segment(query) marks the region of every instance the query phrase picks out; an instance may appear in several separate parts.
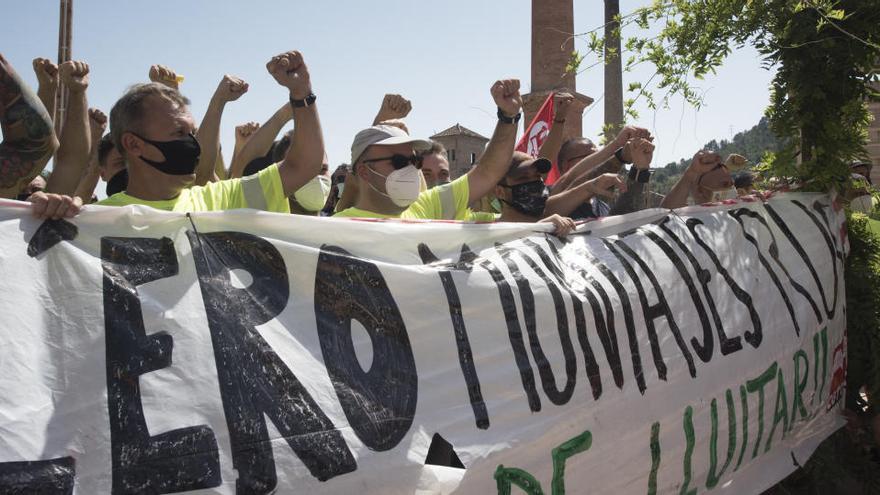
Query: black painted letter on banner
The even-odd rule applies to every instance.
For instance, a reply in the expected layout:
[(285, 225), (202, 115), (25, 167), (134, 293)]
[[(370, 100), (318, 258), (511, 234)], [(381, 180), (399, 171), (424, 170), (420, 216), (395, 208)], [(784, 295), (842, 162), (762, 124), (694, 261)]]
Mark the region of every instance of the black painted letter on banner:
[(72, 495), (75, 482), (75, 460), (71, 457), (64, 457), (55, 459), (40, 461), (6, 462), (0, 463), (0, 493), (7, 495)]
[(179, 269), (173, 243), (170, 239), (128, 238), (103, 237), (101, 243), (106, 344), (106, 368), (112, 463), (112, 494), (170, 493), (215, 487), (221, 483), (217, 444), (213, 431), (204, 425), (178, 429), (151, 436), (146, 425), (139, 386), (139, 376), (171, 365), (173, 344), (172, 337), (164, 332), (146, 335), (137, 286), (176, 275)]
[[(375, 451), (386, 451), (396, 446), (411, 428), (417, 402), (418, 380), (413, 353), (404, 322), (396, 303), (378, 267), (371, 262), (356, 258), (341, 248), (323, 245), (319, 256), (315, 279), (315, 313), (322, 352), (328, 372), (346, 416), (354, 431), (366, 446)], [(351, 334), (351, 320), (359, 321), (370, 336), (373, 348), (373, 364), (368, 371), (363, 370), (358, 360)]]
[[(236, 232), (198, 234), (188, 231), (210, 329), (225, 415), (230, 434), (233, 465), (238, 472), (236, 494), (263, 494), (273, 492), (277, 482), (274, 458), (265, 420), (269, 418), (287, 443), (317, 480), (324, 481), (355, 470), (357, 465), (342, 436), (297, 378), (255, 328), (276, 317), (286, 306), (289, 295), (288, 278), (282, 256), (270, 242), (252, 235)], [(231, 280), (231, 270), (245, 270), (252, 276), (252, 283), (246, 288), (235, 287)]]

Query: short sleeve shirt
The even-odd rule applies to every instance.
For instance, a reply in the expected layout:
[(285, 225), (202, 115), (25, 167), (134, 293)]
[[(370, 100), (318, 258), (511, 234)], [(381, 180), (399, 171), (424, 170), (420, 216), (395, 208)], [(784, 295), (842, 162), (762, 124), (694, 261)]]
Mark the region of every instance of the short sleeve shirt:
[(122, 192), (113, 195), (96, 204), (108, 206), (124, 206), (132, 204), (140, 204), (167, 211), (184, 212), (217, 211), (244, 208), (250, 208), (282, 213), (290, 213), (289, 204), (284, 192), (278, 165), (273, 165), (252, 176), (209, 183), (204, 186), (199, 186), (183, 189), (177, 197), (167, 200), (149, 201), (140, 199)]

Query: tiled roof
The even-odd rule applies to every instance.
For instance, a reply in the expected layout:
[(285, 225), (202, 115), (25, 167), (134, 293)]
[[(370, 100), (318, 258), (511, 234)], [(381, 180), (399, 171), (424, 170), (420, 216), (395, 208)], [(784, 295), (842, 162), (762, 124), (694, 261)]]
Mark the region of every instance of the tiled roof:
[(487, 141), (490, 139), (462, 126), (458, 123), (457, 123), (451, 127), (430, 137), (432, 138), (461, 135), (478, 138)]

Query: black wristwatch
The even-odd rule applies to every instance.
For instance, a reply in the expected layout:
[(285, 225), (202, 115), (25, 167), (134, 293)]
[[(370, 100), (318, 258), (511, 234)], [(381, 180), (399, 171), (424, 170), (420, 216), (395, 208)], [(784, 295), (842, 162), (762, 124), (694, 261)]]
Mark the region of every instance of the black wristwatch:
[(522, 116), (521, 112), (518, 112), (515, 116), (511, 117), (506, 116), (503, 111), (499, 107), (497, 111), (497, 116), (500, 121), (507, 124), (517, 124)]
[(623, 147), (621, 147), (616, 150), (614, 154), (615, 158), (622, 164), (630, 164), (633, 162), (630, 162), (626, 161), (623, 157)]
[(290, 101), (292, 107), (307, 107), (312, 106), (315, 102), (317, 97), (314, 93), (310, 93), (303, 99), (299, 100), (295, 99), (291, 96)]
[(636, 167), (637, 166), (632, 166), (629, 171), (628, 174), (629, 179), (641, 183), (648, 183), (650, 179), (651, 174), (651, 170), (642, 170)]

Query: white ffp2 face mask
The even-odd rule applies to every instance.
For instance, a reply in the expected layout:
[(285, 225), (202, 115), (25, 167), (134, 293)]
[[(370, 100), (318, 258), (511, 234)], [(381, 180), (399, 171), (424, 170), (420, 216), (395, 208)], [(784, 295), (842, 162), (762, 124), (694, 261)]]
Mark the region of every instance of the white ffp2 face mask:
[(295, 192), (294, 195), (296, 202), (306, 210), (314, 212), (321, 210), (324, 206), (329, 195), (331, 183), (330, 178), (319, 174)]
[(383, 193), (368, 183), (375, 191), (387, 197), (396, 205), (400, 207), (407, 207), (417, 199), (420, 193), (420, 174), (418, 169), (413, 165), (409, 165), (401, 169), (398, 169), (385, 176), (368, 167), (371, 172), (381, 177), (385, 177), (385, 185), (386, 193)]

